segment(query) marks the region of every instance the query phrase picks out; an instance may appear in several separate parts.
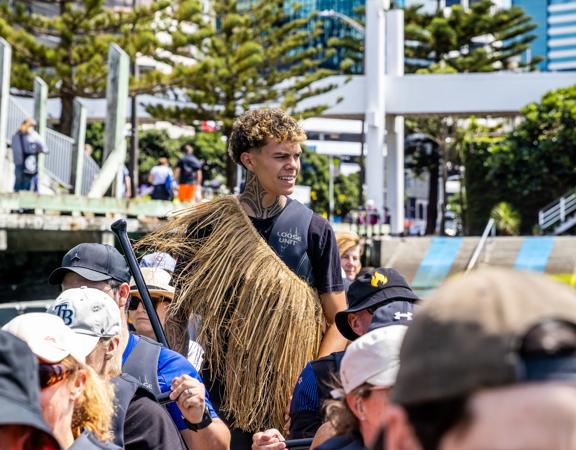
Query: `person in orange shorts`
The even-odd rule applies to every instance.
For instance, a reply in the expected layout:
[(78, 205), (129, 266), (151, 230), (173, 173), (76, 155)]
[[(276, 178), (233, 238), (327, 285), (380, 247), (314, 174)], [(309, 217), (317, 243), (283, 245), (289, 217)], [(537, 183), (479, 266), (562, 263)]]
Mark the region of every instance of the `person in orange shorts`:
[(183, 155), (178, 161), (175, 171), (175, 178), (179, 185), (178, 190), (178, 197), (181, 202), (195, 202), (198, 186), (201, 186), (202, 180), (202, 162), (193, 155), (193, 147), (189, 143), (182, 146)]

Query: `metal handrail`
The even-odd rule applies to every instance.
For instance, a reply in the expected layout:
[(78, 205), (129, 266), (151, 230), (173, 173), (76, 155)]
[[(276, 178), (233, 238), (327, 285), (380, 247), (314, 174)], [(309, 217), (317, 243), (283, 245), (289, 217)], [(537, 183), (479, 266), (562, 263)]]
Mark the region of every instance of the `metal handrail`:
[(561, 197), (538, 212), (538, 223), (541, 230), (544, 230), (551, 227), (559, 222), (561, 223), (565, 222), (566, 218), (576, 211), (576, 193), (573, 191)]
[(466, 267), (466, 272), (472, 270), (475, 266), (491, 232), (494, 234), (495, 230), (495, 222), (493, 218), (490, 218), (478, 243)]

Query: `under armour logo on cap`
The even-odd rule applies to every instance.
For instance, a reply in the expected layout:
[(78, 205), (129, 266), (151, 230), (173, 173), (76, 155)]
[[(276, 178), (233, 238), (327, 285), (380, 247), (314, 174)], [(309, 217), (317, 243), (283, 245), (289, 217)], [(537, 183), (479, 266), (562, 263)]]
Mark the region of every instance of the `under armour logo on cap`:
[(394, 315), (394, 320), (398, 321), (403, 319), (409, 321), (413, 320), (413, 313), (411, 312), (404, 312), (406, 313), (399, 312), (395, 312)]

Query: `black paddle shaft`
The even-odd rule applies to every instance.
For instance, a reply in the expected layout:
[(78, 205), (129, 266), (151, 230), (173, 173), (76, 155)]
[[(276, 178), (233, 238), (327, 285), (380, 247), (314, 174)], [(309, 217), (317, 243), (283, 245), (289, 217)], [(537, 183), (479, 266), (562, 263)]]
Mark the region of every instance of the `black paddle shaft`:
[(288, 440), (284, 441), (286, 446), (286, 448), (298, 448), (307, 449), (311, 446), (313, 439), (309, 438), (305, 439), (296, 439)]
[(156, 340), (169, 349), (168, 343), (156, 311), (152, 303), (148, 289), (145, 283), (133, 249), (129, 240), (127, 232), (127, 224), (124, 219), (120, 219), (111, 224), (111, 231), (115, 234), (119, 241), (123, 251), (132, 275), (134, 279), (141, 298), (156, 337)]

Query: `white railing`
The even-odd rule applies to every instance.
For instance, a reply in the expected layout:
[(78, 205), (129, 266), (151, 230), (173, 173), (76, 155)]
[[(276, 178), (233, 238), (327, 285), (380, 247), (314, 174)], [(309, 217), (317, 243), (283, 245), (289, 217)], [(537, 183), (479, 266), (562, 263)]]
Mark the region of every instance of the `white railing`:
[(99, 172), (100, 168), (96, 162), (91, 156), (86, 155), (84, 156), (83, 169), (82, 184), (81, 191), (81, 195), (87, 195), (92, 185), (93, 180)]
[(546, 230), (552, 227), (552, 226), (560, 224), (566, 221), (572, 214), (576, 212), (576, 192), (572, 191), (546, 207), (540, 210), (538, 214), (538, 222), (541, 230)]
[(45, 168), (49, 176), (69, 190), (71, 189), (71, 167), (74, 148), (74, 139), (50, 129), (46, 129), (45, 141), (48, 152), (45, 159)]
[[(74, 146), (74, 140), (67, 136), (54, 130), (48, 128), (46, 131), (45, 142), (49, 153), (46, 156), (44, 166), (48, 177), (60, 184), (68, 190), (72, 190), (71, 179), (71, 169)], [(9, 143), (12, 137), (18, 130), (22, 122), (29, 116), (17, 103), (13, 98), (9, 98), (8, 115), (7, 138)], [(93, 180), (100, 170), (98, 165), (90, 156), (86, 155), (84, 157), (82, 185), (81, 194), (86, 195), (90, 189)]]
[(474, 268), (487, 241), (489, 235), (495, 236), (495, 222), (493, 218), (490, 218), (485, 228), (480, 240), (477, 245), (466, 267), (466, 273)]

